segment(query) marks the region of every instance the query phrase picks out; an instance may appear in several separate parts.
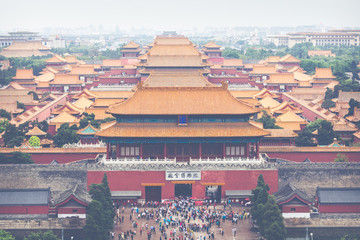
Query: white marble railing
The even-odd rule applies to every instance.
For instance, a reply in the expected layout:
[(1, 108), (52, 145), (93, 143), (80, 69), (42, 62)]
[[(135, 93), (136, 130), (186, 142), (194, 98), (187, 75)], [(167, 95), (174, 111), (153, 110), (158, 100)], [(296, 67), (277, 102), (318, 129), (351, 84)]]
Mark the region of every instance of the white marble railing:
[(163, 159), (147, 159), (129, 158), (114, 158), (106, 159), (105, 155), (100, 161), (102, 162), (100, 163), (111, 164), (153, 164), (176, 164), (176, 158), (174, 159), (167, 159), (169, 158)]
[(209, 159), (211, 158), (203, 159), (190, 159), (190, 164), (194, 165), (199, 164), (205, 164), (203, 163), (212, 164), (217, 164), (221, 163), (228, 164), (240, 164), (238, 163), (247, 164), (260, 164), (264, 162), (264, 161), (261, 157), (259, 158), (244, 158), (236, 157), (232, 157), (230, 158), (221, 158)]
[(128, 158), (113, 158), (107, 159), (105, 155), (99, 162), (106, 164), (154, 164), (161, 165), (165, 164), (182, 165), (191, 165), (193, 166), (207, 164), (211, 165), (220, 164), (224, 164), (229, 165), (234, 164), (257, 165), (265, 163), (265, 161), (260, 155), (260, 158), (242, 158), (238, 157), (224, 158), (218, 158), (212, 159), (208, 158), (198, 159), (191, 159), (191, 157), (189, 161), (176, 161), (176, 158), (172, 159), (167, 158), (163, 159), (150, 159)]
[(82, 144), (80, 141), (76, 143), (66, 144), (63, 145), (63, 148), (95, 148), (106, 147), (106, 143), (105, 143), (101, 141), (96, 144), (90, 144), (92, 143), (86, 144)]

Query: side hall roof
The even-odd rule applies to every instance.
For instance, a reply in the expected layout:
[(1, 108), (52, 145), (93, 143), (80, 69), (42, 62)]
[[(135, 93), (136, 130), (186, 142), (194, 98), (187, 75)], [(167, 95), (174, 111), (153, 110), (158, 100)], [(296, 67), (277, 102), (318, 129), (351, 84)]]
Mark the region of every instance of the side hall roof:
[(320, 204), (360, 204), (360, 188), (323, 188), (319, 187), (318, 186), (317, 191), (318, 200)]
[(222, 47), (218, 45), (213, 41), (211, 41), (203, 46), (206, 48), (220, 48)]
[(15, 76), (11, 78), (15, 80), (24, 79), (31, 80), (35, 79), (35, 76), (33, 74), (33, 70), (32, 68), (28, 69), (20, 69), (18, 68), (16, 72), (16, 76)]
[(49, 204), (50, 196), (50, 189), (48, 188), (46, 189), (0, 189), (0, 206), (13, 205), (47, 205)]
[(316, 79), (336, 79), (336, 78), (332, 73), (332, 69), (330, 68), (316, 68), (315, 73), (315, 75), (311, 76)]
[(29, 131), (24, 135), (29, 136), (45, 136), (46, 134), (47, 133), (38, 128), (38, 126), (35, 126), (34, 128)]

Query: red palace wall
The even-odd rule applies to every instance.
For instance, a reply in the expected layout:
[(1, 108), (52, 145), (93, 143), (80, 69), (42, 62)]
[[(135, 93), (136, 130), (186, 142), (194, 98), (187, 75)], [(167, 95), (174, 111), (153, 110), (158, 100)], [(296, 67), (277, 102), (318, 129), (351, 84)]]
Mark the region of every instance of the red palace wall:
[(107, 148), (90, 148), (92, 149), (86, 148), (79, 149), (73, 148), (41, 148), (39, 149), (2, 149), (1, 153), (7, 154), (11, 153), (15, 151), (19, 151), (30, 154), (33, 161), (37, 164), (50, 164), (54, 160), (61, 164), (87, 159), (95, 159), (98, 154), (105, 154)]
[[(86, 208), (81, 208), (77, 207), (71, 208), (73, 207), (59, 207), (58, 210), (58, 214), (86, 214)], [(74, 213), (73, 210), (77, 210), (78, 211)]]
[(0, 206), (0, 214), (48, 214), (49, 208), (48, 206)]
[[(201, 171), (202, 178), (203, 179), (192, 184), (192, 196), (198, 198), (205, 198), (205, 186), (215, 184), (213, 183), (222, 184), (222, 198), (225, 198), (225, 190), (250, 190), (256, 187), (259, 174), (263, 174), (265, 181), (270, 186), (270, 193), (277, 192), (278, 190), (278, 174), (277, 170), (249, 170), (227, 171), (222, 171)], [(154, 184), (155, 183), (162, 184), (162, 199), (168, 199), (173, 198), (175, 193), (174, 190), (174, 182), (165, 180), (165, 171), (88, 171), (88, 185), (100, 183), (105, 173), (106, 173), (111, 191), (142, 191), (141, 199), (145, 199), (145, 188), (142, 184), (150, 183)]]
[(322, 213), (360, 213), (360, 204), (352, 205), (319, 205), (319, 212)]
[[(307, 158), (312, 162), (334, 162), (334, 160), (339, 152), (334, 151), (335, 152), (281, 152), (267, 152), (260, 149), (260, 152), (265, 152), (271, 158), (277, 158), (284, 159), (296, 162), (302, 162)], [(340, 152), (342, 154), (346, 155), (348, 158), (350, 162), (360, 162), (360, 151), (358, 152)]]
[[(310, 207), (308, 206), (298, 206), (292, 205), (294, 206), (288, 205), (287, 206), (283, 206), (282, 208), (282, 212), (285, 213), (289, 213), (293, 212), (300, 213), (306, 213), (310, 212)], [(295, 211), (291, 211), (291, 208), (295, 208)]]
[(85, 159), (95, 159), (95, 157), (99, 154), (95, 153), (77, 153), (75, 152), (70, 154), (58, 153), (33, 153), (32, 152), (31, 157), (36, 164), (49, 164), (54, 160), (56, 160), (59, 164), (63, 164), (77, 161)]

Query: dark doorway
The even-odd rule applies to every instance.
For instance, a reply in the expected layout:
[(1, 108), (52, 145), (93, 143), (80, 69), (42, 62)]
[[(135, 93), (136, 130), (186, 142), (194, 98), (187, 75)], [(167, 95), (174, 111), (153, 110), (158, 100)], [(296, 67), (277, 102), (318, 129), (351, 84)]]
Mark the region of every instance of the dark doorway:
[(145, 186), (145, 201), (156, 201), (161, 202), (161, 186)]
[(199, 150), (199, 146), (196, 144), (184, 143), (170, 144), (167, 144), (167, 157), (170, 158), (176, 158), (177, 161), (187, 161), (191, 158), (198, 158)]
[(192, 184), (175, 184), (175, 197), (192, 197)]
[(220, 203), (221, 201), (221, 186), (217, 186), (209, 185), (210, 186), (206, 186), (206, 197), (207, 197), (212, 200), (212, 202), (216, 201), (216, 203)]

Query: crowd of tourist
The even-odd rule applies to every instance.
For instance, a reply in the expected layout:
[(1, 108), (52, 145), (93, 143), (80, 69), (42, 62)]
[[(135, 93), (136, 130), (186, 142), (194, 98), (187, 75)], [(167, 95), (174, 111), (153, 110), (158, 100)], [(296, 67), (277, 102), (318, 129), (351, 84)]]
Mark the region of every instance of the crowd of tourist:
[(208, 200), (204, 206), (196, 206), (194, 201), (188, 198), (176, 198), (175, 200), (163, 202), (161, 205), (159, 202), (148, 202), (141, 205), (132, 205), (129, 216), (124, 217), (124, 207), (117, 206), (117, 212), (115, 220), (115, 226), (124, 222), (128, 218), (131, 224), (131, 229), (122, 232), (117, 235), (119, 240), (135, 239), (138, 234), (144, 239), (177, 240), (207, 240), (215, 239), (215, 235), (224, 236), (224, 230), (223, 225), (226, 222), (232, 223), (233, 227), (230, 234), (235, 237), (238, 223), (249, 218), (250, 214), (244, 210), (240, 211), (233, 211), (231, 205), (225, 204), (220, 209), (211, 204)]

